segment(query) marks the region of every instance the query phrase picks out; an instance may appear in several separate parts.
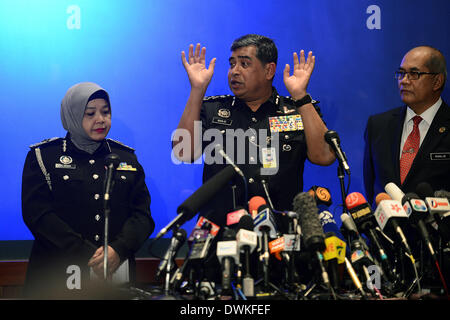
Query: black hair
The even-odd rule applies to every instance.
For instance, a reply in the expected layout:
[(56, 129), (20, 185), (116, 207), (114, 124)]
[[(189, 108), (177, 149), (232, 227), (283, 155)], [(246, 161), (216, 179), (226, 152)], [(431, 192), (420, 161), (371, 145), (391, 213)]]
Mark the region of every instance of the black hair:
[(278, 55), (277, 48), (273, 40), (267, 37), (255, 34), (247, 34), (233, 41), (231, 48), (231, 51), (234, 51), (242, 47), (252, 46), (256, 46), (256, 57), (264, 64), (270, 63), (272, 62), (277, 63)]

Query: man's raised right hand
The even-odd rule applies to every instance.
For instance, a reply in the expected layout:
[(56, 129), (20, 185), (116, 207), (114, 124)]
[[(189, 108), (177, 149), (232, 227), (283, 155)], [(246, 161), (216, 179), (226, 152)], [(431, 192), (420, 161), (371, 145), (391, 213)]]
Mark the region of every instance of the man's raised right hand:
[(208, 68), (206, 68), (205, 61), (206, 48), (204, 46), (200, 51), (200, 42), (196, 46), (194, 53), (194, 45), (190, 43), (189, 49), (188, 60), (186, 60), (186, 56), (184, 51), (182, 51), (181, 56), (183, 65), (188, 75), (189, 80), (192, 88), (203, 89), (205, 92), (213, 76), (216, 59), (215, 57), (211, 60)]

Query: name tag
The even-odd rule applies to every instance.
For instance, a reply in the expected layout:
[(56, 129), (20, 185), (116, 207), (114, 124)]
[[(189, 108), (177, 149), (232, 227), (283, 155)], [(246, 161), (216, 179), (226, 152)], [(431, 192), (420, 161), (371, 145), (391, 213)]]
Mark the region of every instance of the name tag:
[(55, 168), (64, 169), (76, 169), (76, 165), (74, 164), (66, 164), (56, 163), (55, 166)]
[(450, 160), (450, 152), (444, 152), (440, 153), (430, 153), (430, 159), (433, 160)]
[(213, 122), (211, 123), (224, 125), (231, 126), (232, 122), (232, 120), (228, 119), (221, 118), (217, 117), (213, 117), (212, 121)]

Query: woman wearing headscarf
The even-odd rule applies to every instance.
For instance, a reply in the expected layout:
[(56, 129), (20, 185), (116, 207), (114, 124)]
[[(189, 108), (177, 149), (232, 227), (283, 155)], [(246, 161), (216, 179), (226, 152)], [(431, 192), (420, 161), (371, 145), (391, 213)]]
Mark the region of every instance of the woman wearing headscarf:
[(83, 297), (91, 287), (92, 279), (105, 277), (103, 272), (105, 216), (104, 198), (106, 173), (105, 158), (111, 154), (117, 155), (120, 162), (112, 176), (113, 186), (109, 201), (108, 246), (107, 253), (108, 279), (117, 275), (119, 267), (126, 280), (133, 284), (135, 277), (135, 264), (134, 255), (154, 230), (154, 224), (150, 210), (150, 195), (145, 182), (145, 173), (136, 156), (133, 149), (119, 142), (106, 138), (111, 126), (111, 106), (108, 93), (95, 83), (83, 82), (73, 86), (68, 90), (61, 103), (61, 116), (62, 124), (67, 133), (65, 137), (48, 139), (31, 146), (25, 161), (22, 180), (22, 215), (25, 223), (35, 238), (29, 260), (24, 290), (25, 297), (38, 298)]

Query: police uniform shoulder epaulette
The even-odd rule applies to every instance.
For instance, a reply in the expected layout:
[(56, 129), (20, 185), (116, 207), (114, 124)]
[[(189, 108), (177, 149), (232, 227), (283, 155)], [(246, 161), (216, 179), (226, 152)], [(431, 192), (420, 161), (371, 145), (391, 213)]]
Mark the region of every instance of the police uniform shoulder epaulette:
[(214, 96), (210, 96), (204, 97), (203, 101), (213, 101), (224, 100), (228, 98), (230, 98), (233, 96), (231, 95), (218, 95)]
[(134, 153), (135, 149), (122, 143), (122, 142), (108, 138), (107, 141), (110, 143), (112, 143), (129, 151), (133, 151)]
[(29, 146), (30, 148), (34, 148), (46, 145), (48, 145), (64, 138), (57, 137), (53, 137), (53, 138), (46, 139), (41, 141), (41, 142), (36, 143)]

